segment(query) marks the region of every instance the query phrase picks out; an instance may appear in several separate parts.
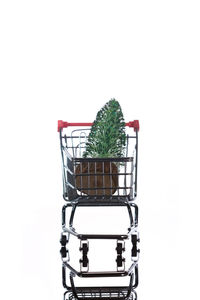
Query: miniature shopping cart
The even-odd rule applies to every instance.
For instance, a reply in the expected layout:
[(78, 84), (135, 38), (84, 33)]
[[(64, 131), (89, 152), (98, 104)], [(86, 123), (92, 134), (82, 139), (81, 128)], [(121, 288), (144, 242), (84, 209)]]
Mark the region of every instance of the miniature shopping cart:
[[(137, 299), (137, 295), (135, 290), (138, 284), (138, 266), (139, 250), (138, 248), (139, 236), (137, 229), (138, 225), (138, 207), (135, 203), (137, 192), (138, 139), (139, 121), (135, 120), (126, 124), (127, 128), (125, 157), (115, 158), (84, 158), (83, 154), (85, 150), (89, 132), (92, 123), (71, 123), (58, 121), (58, 131), (60, 135), (60, 144), (62, 160), (63, 197), (66, 202), (62, 209), (62, 232), (60, 241), (61, 245), (62, 269), (62, 275), (63, 285), (66, 290), (64, 294), (64, 299), (119, 299)], [(129, 226), (127, 230), (124, 234), (119, 233), (109, 234), (109, 227), (107, 233), (89, 233), (77, 232), (74, 226), (74, 221), (75, 213), (78, 209), (83, 207), (88, 209), (92, 207), (97, 215), (100, 207), (108, 208), (113, 207), (122, 207), (127, 210), (129, 221)], [(111, 240), (115, 241), (115, 269), (102, 271), (96, 270), (90, 271), (90, 244), (92, 240)], [(79, 268), (75, 267), (71, 262), (70, 258), (75, 252), (74, 248), (71, 254), (69, 250), (70, 241), (73, 238), (79, 241), (80, 256), (76, 258), (80, 263)], [(111, 277), (120, 278), (127, 278), (127, 285), (107, 286), (107, 279)], [(98, 278), (102, 279), (103, 284), (96, 286), (85, 286), (85, 282), (83, 278)], [(130, 250), (128, 254), (130, 257), (130, 265), (126, 266), (126, 259), (124, 256), (126, 252), (126, 248)], [(76, 284), (76, 278), (82, 278), (83, 282), (80, 286)], [(102, 261), (106, 257), (101, 257)]]

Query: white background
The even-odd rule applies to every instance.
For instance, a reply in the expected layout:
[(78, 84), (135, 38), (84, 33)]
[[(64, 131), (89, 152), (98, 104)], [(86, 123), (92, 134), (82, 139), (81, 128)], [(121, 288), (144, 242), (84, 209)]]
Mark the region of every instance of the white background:
[(199, 161), (200, 145), (199, 141), (200, 59), (200, 2), (195, 0), (141, 1), (95, 0), (53, 1), (49, 0), (19, 1), (1, 0), (0, 5), (0, 57), (1, 143), (0, 168), (1, 172), (0, 247), (1, 299), (39, 300), (44, 299), (53, 300), (62, 299), (60, 247), (58, 242), (61, 228), (60, 217), (62, 198), (61, 165), (58, 136), (56, 129), (58, 119), (74, 122), (81, 121), (94, 121), (97, 112), (110, 98), (115, 97), (121, 104), (126, 121), (139, 119), (141, 125), (139, 145), (139, 176), (138, 181), (139, 195), (141, 244), (139, 300), (200, 299), (199, 280), (200, 261), (199, 228), (200, 201), (199, 192)]

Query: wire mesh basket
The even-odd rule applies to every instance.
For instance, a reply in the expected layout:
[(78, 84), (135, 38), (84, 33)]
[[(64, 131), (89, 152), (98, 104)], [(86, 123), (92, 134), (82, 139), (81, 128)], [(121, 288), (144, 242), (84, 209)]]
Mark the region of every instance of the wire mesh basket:
[(117, 199), (125, 197), (130, 200), (134, 200), (137, 194), (137, 160), (138, 138), (137, 130), (131, 132), (131, 136), (128, 132), (126, 138), (126, 149), (123, 157), (111, 158), (83, 158), (83, 154), (86, 148), (89, 130), (88, 128), (83, 128), (72, 130), (68, 127), (67, 130), (60, 130), (60, 142), (62, 158), (63, 176), (63, 196), (66, 201), (74, 201), (78, 199), (84, 200), (84, 198), (91, 199)]
[(73, 293), (66, 293), (64, 299), (65, 300), (70, 299), (68, 300), (82, 299), (87, 300), (94, 299), (115, 300), (121, 299), (122, 300), (135, 300), (137, 299), (137, 295), (135, 291), (133, 290), (128, 296), (128, 291), (126, 287), (111, 288), (109, 287), (106, 288), (100, 287), (96, 288), (79, 288), (77, 291), (77, 297), (75, 297)]
[(87, 287), (75, 287), (73, 279), (73, 276), (71, 276), (71, 288), (67, 288), (69, 289), (64, 293), (64, 300), (71, 299), (69, 300), (75, 299), (79, 300), (80, 299), (88, 300), (92, 299), (101, 300), (99, 299), (109, 300), (107, 299), (116, 300), (120, 299), (123, 300), (137, 300), (137, 294), (132, 284), (133, 284), (132, 280), (133, 278), (134, 277), (130, 276), (130, 281), (128, 286), (103, 286), (93, 287), (95, 286)]

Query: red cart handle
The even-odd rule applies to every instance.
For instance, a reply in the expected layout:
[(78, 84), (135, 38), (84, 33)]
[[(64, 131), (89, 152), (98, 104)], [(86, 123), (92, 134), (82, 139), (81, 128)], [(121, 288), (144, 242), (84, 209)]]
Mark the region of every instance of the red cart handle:
[[(70, 126), (91, 126), (94, 124), (92, 123), (71, 123), (65, 122), (61, 120), (59, 120), (58, 123), (58, 132), (64, 128), (66, 128)], [(134, 131), (139, 131), (139, 120), (133, 120), (135, 121), (131, 121), (127, 123), (125, 123), (126, 126), (134, 128)]]

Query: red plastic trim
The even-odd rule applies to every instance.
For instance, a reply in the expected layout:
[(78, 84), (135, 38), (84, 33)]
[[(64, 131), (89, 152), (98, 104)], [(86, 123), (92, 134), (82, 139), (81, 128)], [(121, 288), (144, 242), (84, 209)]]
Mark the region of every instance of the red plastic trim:
[[(64, 128), (66, 128), (70, 126), (91, 126), (94, 124), (92, 123), (71, 123), (65, 122), (61, 120), (59, 120), (58, 123), (58, 132)], [(139, 131), (139, 121), (137, 120), (133, 120), (135, 121), (131, 121), (125, 124), (126, 126), (130, 126), (128, 127), (134, 128), (134, 131)]]
[(126, 122), (126, 126), (128, 126), (134, 128), (134, 131), (139, 131), (139, 120), (133, 120), (135, 121), (131, 121), (127, 123)]
[(70, 126), (91, 126), (94, 124), (92, 123), (71, 123), (65, 122), (61, 120), (59, 120), (58, 123), (58, 133), (61, 129), (66, 128)]

